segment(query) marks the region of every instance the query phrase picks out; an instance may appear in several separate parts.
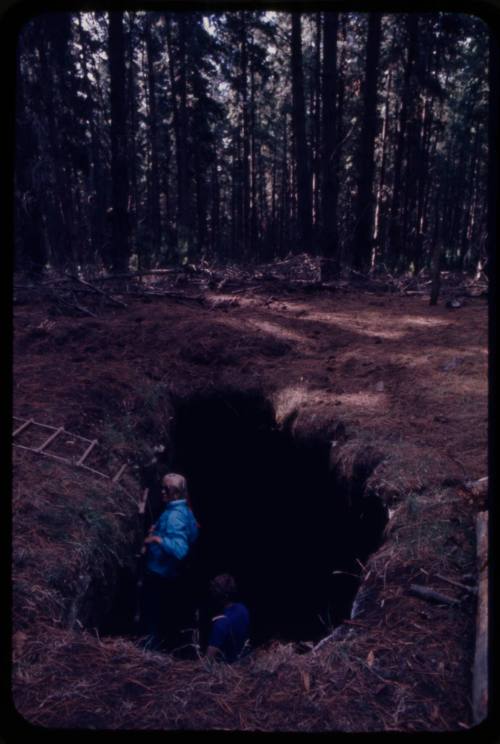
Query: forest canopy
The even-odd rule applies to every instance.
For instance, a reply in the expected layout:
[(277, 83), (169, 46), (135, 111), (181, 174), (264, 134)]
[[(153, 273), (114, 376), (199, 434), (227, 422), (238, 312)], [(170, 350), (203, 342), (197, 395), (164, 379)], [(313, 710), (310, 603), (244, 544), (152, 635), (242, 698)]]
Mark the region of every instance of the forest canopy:
[(15, 204), (15, 266), (36, 275), (48, 268), (119, 272), (195, 262), (262, 262), (301, 252), (329, 259), (334, 275), (344, 268), (417, 272), (437, 260), (450, 269), (473, 270), (486, 258), (487, 230), (488, 98), (488, 28), (480, 18), (460, 13), (392, 14), (321, 11), (308, 13), (237, 9), (223, 12), (72, 12), (39, 14), (22, 27), (17, 46)]

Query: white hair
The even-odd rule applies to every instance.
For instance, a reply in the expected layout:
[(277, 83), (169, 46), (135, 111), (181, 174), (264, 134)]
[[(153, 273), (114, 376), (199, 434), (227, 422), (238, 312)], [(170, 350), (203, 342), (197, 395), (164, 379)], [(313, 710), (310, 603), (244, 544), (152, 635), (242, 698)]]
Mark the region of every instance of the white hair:
[(179, 474), (175, 473), (169, 473), (163, 478), (163, 482), (167, 487), (169, 491), (172, 495), (176, 495), (178, 499), (179, 498), (183, 499), (187, 498), (187, 483), (185, 477)]

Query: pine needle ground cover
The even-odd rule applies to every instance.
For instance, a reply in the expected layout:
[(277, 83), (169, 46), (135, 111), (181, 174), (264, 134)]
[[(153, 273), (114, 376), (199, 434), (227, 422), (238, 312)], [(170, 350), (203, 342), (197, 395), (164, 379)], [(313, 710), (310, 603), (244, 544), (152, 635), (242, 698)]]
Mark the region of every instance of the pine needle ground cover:
[[(108, 455), (132, 463), (162, 442), (167, 452), (172, 443), (175, 401), (216, 390), (256, 391), (272, 405), (276, 426), (286, 428), (296, 440), (329, 443), (331, 468), (348, 489), (353, 483), (383, 503), (389, 516), (380, 545), (359, 569), (360, 586), (350, 615), (305, 654), (296, 643), (270, 639), (236, 666), (209, 665), (204, 658), (187, 660), (141, 650), (130, 638), (99, 634), (99, 617), (111, 603), (120, 571), (132, 562), (140, 532), (136, 511), (141, 489), (132, 465), (117, 485), (31, 452), (14, 449), (12, 556), (12, 682), (14, 705), (22, 717), (36, 726), (71, 729), (302, 731), (454, 731), (471, 727), (471, 669), (473, 664), (476, 599), (458, 585), (474, 585), (476, 578), (474, 521), (485, 502), (465, 485), (487, 474), (487, 308), (483, 298), (471, 298), (456, 312), (441, 304), (430, 308), (424, 296), (340, 288), (325, 293), (261, 285), (240, 291), (196, 289), (197, 301), (169, 296), (118, 296), (127, 306), (93, 306), (95, 317), (71, 315), (50, 297), (25, 297), (15, 308), (14, 412), (100, 441)], [(434, 589), (455, 602), (434, 604), (410, 592), (413, 585)]]

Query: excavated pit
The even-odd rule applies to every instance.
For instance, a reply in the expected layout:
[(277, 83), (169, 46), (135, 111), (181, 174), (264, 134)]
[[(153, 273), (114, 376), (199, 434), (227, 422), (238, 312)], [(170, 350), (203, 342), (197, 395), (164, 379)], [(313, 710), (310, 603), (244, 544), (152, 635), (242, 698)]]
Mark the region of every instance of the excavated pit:
[[(202, 647), (205, 640), (211, 610), (207, 596), (208, 581), (218, 573), (229, 572), (237, 579), (241, 599), (249, 608), (252, 620), (252, 640), (255, 646), (275, 638), (284, 641), (317, 641), (348, 617), (359, 585), (360, 565), (380, 544), (387, 519), (386, 509), (378, 499), (361, 497), (362, 483), (343, 491), (328, 465), (328, 444), (297, 442), (291, 434), (276, 427), (272, 406), (260, 396), (228, 392), (195, 397), (177, 402), (173, 431), (173, 450), (170, 469), (187, 476), (192, 506), (201, 527), (191, 578), (193, 593), (200, 608)], [(133, 634), (134, 588), (133, 575), (123, 575), (113, 609), (102, 624), (101, 632), (113, 635)]]

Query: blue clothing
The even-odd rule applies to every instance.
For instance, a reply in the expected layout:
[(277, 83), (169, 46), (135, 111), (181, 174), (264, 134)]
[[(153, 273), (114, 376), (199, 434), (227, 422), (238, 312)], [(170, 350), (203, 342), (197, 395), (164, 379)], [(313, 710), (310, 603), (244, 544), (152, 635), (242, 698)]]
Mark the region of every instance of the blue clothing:
[(249, 614), (247, 608), (242, 603), (233, 603), (224, 609), (223, 614), (217, 616), (212, 619), (212, 625), (208, 645), (220, 649), (226, 661), (230, 663), (236, 660), (240, 654), (247, 639), (249, 634)]
[(156, 524), (152, 534), (161, 537), (161, 543), (152, 543), (148, 545), (146, 564), (147, 570), (166, 578), (176, 578), (179, 574), (182, 560), (187, 556), (190, 547), (198, 537), (198, 527), (195, 519), (185, 499), (178, 499), (168, 503)]

